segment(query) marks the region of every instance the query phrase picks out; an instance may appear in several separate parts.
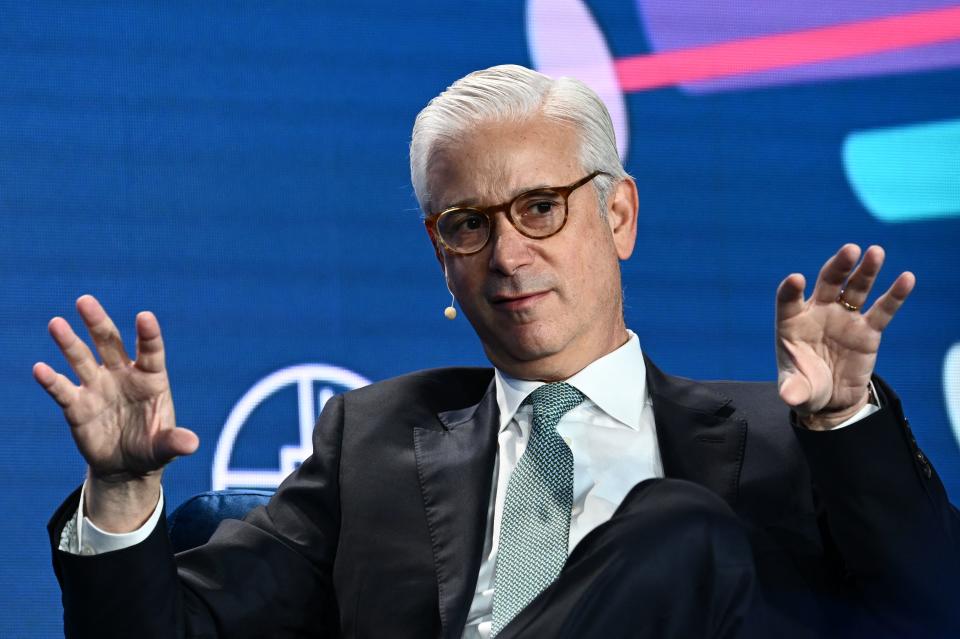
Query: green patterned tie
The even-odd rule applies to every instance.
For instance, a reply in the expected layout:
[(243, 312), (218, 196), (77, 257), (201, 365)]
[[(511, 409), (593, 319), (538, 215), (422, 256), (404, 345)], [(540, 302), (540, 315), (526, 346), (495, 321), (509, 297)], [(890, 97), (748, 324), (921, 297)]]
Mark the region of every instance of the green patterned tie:
[(493, 605), (492, 636), (496, 636), (517, 614), (557, 578), (568, 556), (568, 541), (572, 506), (574, 461), (572, 452), (555, 429), (563, 415), (583, 401), (584, 395), (567, 383), (551, 383), (539, 387), (523, 402), (532, 404), (533, 412), (531, 435), (525, 451), (509, 479), (502, 518), (495, 572), (495, 587)]

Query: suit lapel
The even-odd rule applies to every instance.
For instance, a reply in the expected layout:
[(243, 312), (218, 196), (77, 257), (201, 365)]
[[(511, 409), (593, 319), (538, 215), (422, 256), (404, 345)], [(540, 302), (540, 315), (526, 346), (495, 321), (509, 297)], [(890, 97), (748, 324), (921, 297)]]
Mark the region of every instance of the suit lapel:
[[(442, 429), (414, 428), (415, 456), (434, 558), (438, 587), (441, 635), (448, 639), (457, 637), (465, 624), (481, 563), (497, 444), (497, 405), (493, 380), (479, 404), (438, 414)], [(653, 405), (659, 447), (666, 476), (692, 481), (713, 490), (735, 508), (747, 428), (746, 420), (738, 416), (729, 398), (701, 383), (664, 374), (645, 356), (647, 385)]]
[(663, 374), (645, 355), (647, 383), (653, 406), (658, 440), (665, 476), (689, 480), (709, 488), (735, 508), (747, 429), (746, 420), (736, 415), (730, 399), (702, 383)]
[(415, 455), (436, 568), (442, 637), (457, 637), (465, 624), (480, 567), (483, 541), (485, 534), (496, 448), (498, 411), (493, 381), (478, 405), (438, 414), (443, 430), (414, 428)]

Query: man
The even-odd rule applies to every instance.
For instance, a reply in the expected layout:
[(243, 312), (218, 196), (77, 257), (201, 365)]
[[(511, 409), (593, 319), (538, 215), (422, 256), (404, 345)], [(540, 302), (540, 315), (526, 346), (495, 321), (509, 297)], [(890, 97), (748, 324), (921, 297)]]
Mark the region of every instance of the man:
[(159, 326), (152, 313), (137, 315), (137, 360), (126, 356), (115, 325), (95, 299), (85, 295), (76, 304), (103, 362), (100, 366), (63, 318), (52, 319), (49, 330), (81, 382), (78, 387), (43, 363), (35, 365), (34, 376), (61, 406), (90, 469), (84, 487), (69, 498), (50, 522), (55, 568), (63, 588), (66, 632), (75, 636), (632, 637), (795, 636), (945, 630), (952, 622), (945, 592), (957, 584), (959, 520), (932, 468), (913, 440), (895, 395), (872, 373), (882, 332), (913, 288), (913, 274), (902, 273), (866, 313), (860, 312), (883, 263), (883, 249), (846, 245), (824, 265), (809, 300), (802, 275), (789, 275), (776, 293), (778, 388), (770, 384), (698, 383), (665, 375), (643, 358), (637, 338), (624, 325), (619, 265), (634, 249), (638, 203), (636, 185), (619, 164), (609, 117), (598, 98), (579, 81), (551, 79), (521, 67), (502, 66), (470, 74), (433, 100), (418, 116), (411, 145), (411, 175), (448, 287), (475, 329), (494, 368), (429, 370), (382, 382), (330, 400), (314, 432), (314, 454), (280, 489), (268, 507), (222, 525), (208, 544), (172, 558), (163, 522), (160, 476), (166, 462), (197, 449), (196, 435), (176, 426)]

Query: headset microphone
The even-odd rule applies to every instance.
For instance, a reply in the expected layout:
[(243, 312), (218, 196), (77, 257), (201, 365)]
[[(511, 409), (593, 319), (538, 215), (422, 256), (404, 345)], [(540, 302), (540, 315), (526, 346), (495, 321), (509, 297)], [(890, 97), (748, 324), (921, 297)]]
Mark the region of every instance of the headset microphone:
[(451, 292), (451, 302), (449, 306), (444, 309), (444, 316), (449, 320), (454, 320), (457, 316), (457, 311), (454, 305), (455, 298)]
[(451, 302), (449, 306), (444, 309), (444, 315), (448, 320), (452, 320), (456, 319), (457, 315), (457, 311), (454, 305), (455, 301), (455, 297), (450, 289), (449, 283), (447, 279), (447, 274), (445, 264), (444, 266), (444, 278), (447, 285), (448, 292), (451, 294)]

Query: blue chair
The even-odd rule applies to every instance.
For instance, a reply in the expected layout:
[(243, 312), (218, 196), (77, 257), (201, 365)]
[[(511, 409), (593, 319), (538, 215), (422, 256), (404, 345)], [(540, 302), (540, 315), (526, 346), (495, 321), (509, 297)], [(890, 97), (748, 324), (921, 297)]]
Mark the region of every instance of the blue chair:
[(267, 503), (275, 491), (263, 489), (226, 489), (206, 492), (191, 497), (175, 509), (167, 519), (168, 531), (174, 552), (180, 552), (206, 543), (223, 519), (243, 519), (246, 514), (255, 507)]

